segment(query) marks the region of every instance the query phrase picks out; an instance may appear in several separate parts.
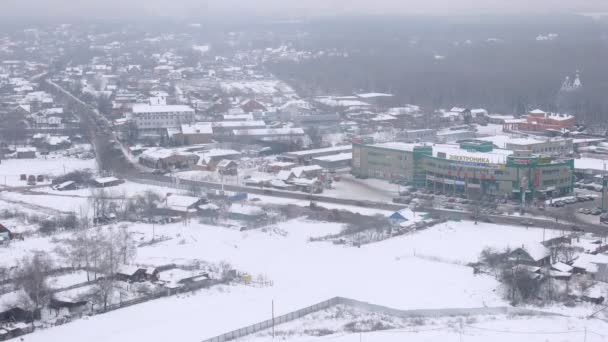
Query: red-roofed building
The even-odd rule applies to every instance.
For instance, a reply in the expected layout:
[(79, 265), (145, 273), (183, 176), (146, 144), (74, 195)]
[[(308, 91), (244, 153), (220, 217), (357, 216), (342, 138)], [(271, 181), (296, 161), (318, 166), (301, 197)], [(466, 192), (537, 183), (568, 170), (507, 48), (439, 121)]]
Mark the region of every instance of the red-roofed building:
[(528, 131), (541, 131), (549, 129), (557, 130), (568, 129), (572, 127), (576, 124), (576, 119), (573, 115), (565, 114), (549, 113), (538, 109), (530, 112), (523, 122), (517, 123), (517, 130)]

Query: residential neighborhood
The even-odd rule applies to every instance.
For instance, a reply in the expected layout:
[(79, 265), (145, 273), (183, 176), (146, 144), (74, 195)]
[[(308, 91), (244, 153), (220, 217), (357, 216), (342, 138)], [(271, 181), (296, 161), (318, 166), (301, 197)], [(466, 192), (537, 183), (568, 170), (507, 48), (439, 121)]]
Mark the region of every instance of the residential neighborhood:
[[(79, 21), (69, 16), (46, 20), (0, 23), (0, 341), (165, 341), (300, 340), (511, 341), (515, 335), (526, 341), (603, 341), (607, 339), (608, 253), (608, 135), (602, 68), (597, 66), (602, 50), (591, 59), (584, 51), (605, 43), (606, 22), (578, 13), (563, 15), (565, 33), (551, 33), (561, 24), (542, 17), (506, 17), (519, 28), (492, 17), (480, 21), (449, 15), (440, 21), (423, 15), (388, 17), (349, 14), (335, 18), (329, 7), (279, 18), (258, 14), (244, 3), (229, 10), (244, 13), (201, 17), (162, 15), (139, 20), (120, 19), (136, 10), (117, 11), (115, 19), (94, 19), (96, 10), (83, 2)], [(567, 58), (555, 52), (580, 48)], [(211, 14), (216, 8), (209, 2), (204, 6)]]

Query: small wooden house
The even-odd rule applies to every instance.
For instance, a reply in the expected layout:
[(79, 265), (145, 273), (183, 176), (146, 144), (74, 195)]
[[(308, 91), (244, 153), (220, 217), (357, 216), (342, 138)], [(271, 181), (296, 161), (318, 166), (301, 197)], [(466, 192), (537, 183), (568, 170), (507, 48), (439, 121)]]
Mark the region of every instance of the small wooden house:
[(121, 265), (118, 269), (115, 275), (115, 279), (119, 280), (131, 282), (140, 282), (146, 280), (146, 268), (141, 268), (137, 266), (131, 265)]
[(539, 243), (540, 244), (530, 244), (517, 249), (513, 250), (509, 256), (509, 260), (517, 264), (534, 266), (541, 267), (548, 265), (550, 265), (551, 258), (550, 255), (550, 251), (546, 247)]
[(39, 310), (34, 310), (34, 303), (26, 292), (22, 289), (0, 295), (0, 322), (7, 321), (23, 321), (28, 322), (41, 316)]

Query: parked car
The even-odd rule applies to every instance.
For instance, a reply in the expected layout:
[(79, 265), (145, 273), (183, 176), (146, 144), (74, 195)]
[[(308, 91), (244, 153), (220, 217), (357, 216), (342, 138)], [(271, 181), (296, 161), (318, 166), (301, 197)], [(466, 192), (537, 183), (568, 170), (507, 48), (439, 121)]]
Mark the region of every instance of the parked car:
[(595, 216), (597, 216), (602, 214), (602, 210), (598, 208), (594, 208), (596, 209), (591, 210), (591, 214)]

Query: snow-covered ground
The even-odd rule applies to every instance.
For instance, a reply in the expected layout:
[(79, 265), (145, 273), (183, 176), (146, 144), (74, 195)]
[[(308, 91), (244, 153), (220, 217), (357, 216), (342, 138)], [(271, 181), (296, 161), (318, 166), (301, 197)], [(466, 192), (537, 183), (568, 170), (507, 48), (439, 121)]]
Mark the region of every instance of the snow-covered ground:
[[(272, 287), (222, 286), (179, 297), (165, 298), (81, 320), (62, 326), (36, 332), (28, 337), (28, 341), (62, 340), (66, 342), (86, 340), (90, 342), (143, 340), (150, 341), (196, 341), (269, 318), (272, 300), (278, 315), (336, 296), (342, 296), (402, 309), (497, 306), (505, 304), (496, 290), (497, 283), (494, 278), (484, 275), (474, 275), (472, 269), (462, 265), (475, 259), (485, 246), (500, 248), (541, 241), (542, 230), (462, 222), (447, 223), (416, 234), (403, 236), (358, 248), (339, 246), (326, 242), (309, 242), (308, 238), (334, 233), (341, 229), (343, 225), (298, 219), (282, 223), (273, 228), (243, 232), (199, 224), (195, 222), (156, 226), (156, 234), (167, 236), (169, 240), (139, 249), (135, 263), (142, 264), (186, 263), (196, 259), (212, 262), (228, 261), (238, 269), (249, 272), (255, 278), (261, 275), (274, 282)], [(151, 239), (152, 228), (145, 224), (133, 224), (130, 229), (144, 240)], [(11, 248), (17, 248), (20, 243), (14, 243)]]
[[(66, 191), (59, 191), (55, 190), (50, 187), (38, 188), (30, 192), (23, 193), (19, 192), (0, 192), (0, 204), (5, 203), (11, 204), (13, 208), (20, 208), (23, 212), (30, 208), (30, 213), (45, 214), (51, 214), (55, 211), (66, 213), (80, 213), (90, 209), (92, 203), (89, 199), (97, 189), (93, 188), (88, 188)], [(106, 188), (104, 190), (107, 197), (116, 199), (135, 196), (143, 193), (147, 191), (153, 191), (164, 197), (167, 193), (180, 194), (186, 194), (187, 191), (164, 187), (136, 183), (128, 181), (117, 186)]]
[(47, 278), (46, 282), (48, 287), (52, 289), (60, 289), (69, 287), (75, 285), (85, 283), (89, 280), (85, 271), (76, 271), (52, 276)]
[(333, 189), (328, 189), (324, 191), (322, 195), (344, 198), (363, 198), (367, 200), (374, 201), (391, 202), (393, 198), (397, 196), (400, 188), (397, 184), (391, 184), (387, 181), (376, 179), (357, 179), (351, 175), (342, 175), (340, 182), (332, 182)]
[[(480, 317), (457, 317), (431, 320), (425, 319), (411, 320), (406, 326), (379, 331), (355, 333), (342, 331), (337, 333), (323, 336), (314, 336), (303, 332), (326, 333), (332, 329), (344, 329), (340, 325), (342, 320), (338, 319), (330, 320), (329, 324), (334, 323), (334, 327), (316, 330), (308, 326), (296, 326), (294, 331), (283, 332), (284, 326), (279, 326), (278, 337), (293, 341), (323, 341), (327, 340), (344, 342), (355, 341), (368, 341), (391, 342), (397, 341), (422, 342), (466, 341), (481, 342), (510, 342), (516, 340), (531, 342), (564, 341), (607, 341), (606, 323), (598, 320), (588, 320), (579, 318), (559, 317), (552, 317), (482, 316)], [(272, 341), (272, 334), (268, 334), (244, 338), (243, 341)]]
[(40, 156), (35, 159), (9, 159), (3, 160), (0, 164), (0, 186), (27, 186), (26, 182), (20, 180), (20, 174), (34, 175), (57, 176), (76, 170), (88, 169), (97, 170), (96, 159), (82, 159), (67, 157), (55, 154), (47, 156)]

